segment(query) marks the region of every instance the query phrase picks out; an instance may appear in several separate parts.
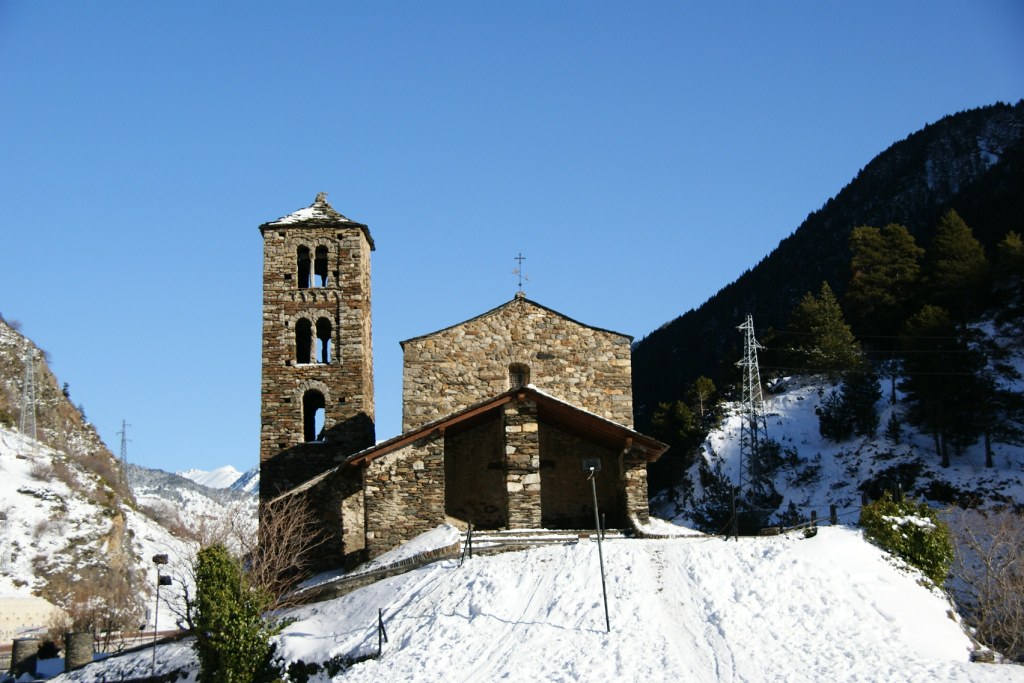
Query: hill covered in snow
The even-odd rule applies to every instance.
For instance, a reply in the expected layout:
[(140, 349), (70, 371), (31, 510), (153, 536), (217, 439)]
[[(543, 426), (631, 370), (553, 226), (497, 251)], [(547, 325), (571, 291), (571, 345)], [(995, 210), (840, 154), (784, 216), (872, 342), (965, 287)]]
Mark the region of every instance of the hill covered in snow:
[[(603, 544), (611, 632), (606, 631), (597, 543), (586, 540), (497, 555), (443, 561), (363, 588), (338, 599), (297, 608), (285, 615), (291, 622), (276, 639), (278, 656), (316, 681), (645, 681), (649, 683), (687, 681), (1024, 681), (1024, 667), (970, 662), (975, 647), (943, 595), (922, 586), (917, 573), (904, 569), (851, 528), (833, 526), (807, 538), (802, 534), (725, 541), (700, 535), (668, 539), (616, 539)], [(70, 675), (67, 680), (98, 681), (149, 673), (152, 654), (148, 651), (95, 664)], [(195, 680), (195, 660), (188, 641), (159, 647), (158, 672), (181, 671), (189, 681)], [(378, 660), (378, 610), (382, 610), (388, 639)]]

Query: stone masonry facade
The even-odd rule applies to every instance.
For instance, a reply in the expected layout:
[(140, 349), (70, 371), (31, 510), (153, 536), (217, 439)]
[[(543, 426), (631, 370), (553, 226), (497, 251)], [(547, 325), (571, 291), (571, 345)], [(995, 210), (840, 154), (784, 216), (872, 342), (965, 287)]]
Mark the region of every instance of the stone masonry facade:
[(510, 389), (510, 369), (517, 367), (525, 370), (528, 383), (557, 398), (627, 427), (633, 426), (630, 336), (584, 325), (518, 295), (513, 300), (480, 316), (448, 328), (403, 342), (403, 432)]
[[(263, 278), (262, 399), (260, 463), (272, 485), (260, 490), (263, 497), (293, 486), (341, 462), (346, 455), (374, 444), (374, 406), (370, 301), (370, 253), (374, 246), (367, 227), (350, 220), (333, 210), (322, 193), (311, 207), (259, 227), (264, 241)], [(310, 411), (322, 410), (323, 430), (318, 434), (309, 435)]]

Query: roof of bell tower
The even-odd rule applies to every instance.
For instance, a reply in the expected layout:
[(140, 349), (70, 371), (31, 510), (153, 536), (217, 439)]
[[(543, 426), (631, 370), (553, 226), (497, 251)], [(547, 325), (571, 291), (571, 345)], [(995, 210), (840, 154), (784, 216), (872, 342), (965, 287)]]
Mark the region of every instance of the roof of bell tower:
[(372, 251), (375, 247), (367, 225), (351, 220), (334, 209), (327, 201), (327, 192), (319, 192), (312, 205), (293, 212), (276, 220), (265, 223), (259, 226), (261, 233), (267, 228), (278, 229), (292, 227), (336, 227), (358, 228), (363, 231)]

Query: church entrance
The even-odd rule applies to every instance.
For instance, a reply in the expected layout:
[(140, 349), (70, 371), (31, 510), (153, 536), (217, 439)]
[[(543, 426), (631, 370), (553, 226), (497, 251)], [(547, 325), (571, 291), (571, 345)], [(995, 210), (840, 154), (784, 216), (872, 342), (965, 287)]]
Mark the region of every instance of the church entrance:
[(466, 522), (472, 522), (475, 529), (490, 530), (505, 528), (508, 523), (508, 499), (505, 474), (503, 425), (500, 410), (490, 414), (458, 431), (450, 430), (444, 435), (445, 469), (445, 515)]
[(561, 529), (594, 529), (593, 490), (587, 473), (582, 468), (582, 461), (589, 459), (599, 459), (602, 466), (595, 479), (599, 511), (603, 515), (605, 528), (626, 528), (627, 524), (624, 498), (621, 489), (617, 451), (591, 442), (545, 423), (540, 423), (541, 515), (544, 528)]

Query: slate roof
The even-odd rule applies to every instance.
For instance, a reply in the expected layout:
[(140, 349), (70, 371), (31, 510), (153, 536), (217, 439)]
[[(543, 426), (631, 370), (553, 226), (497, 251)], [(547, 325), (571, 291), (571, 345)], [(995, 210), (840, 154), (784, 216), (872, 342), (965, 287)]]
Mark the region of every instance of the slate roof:
[(375, 247), (367, 225), (353, 221), (335, 210), (327, 201), (327, 193), (320, 191), (312, 205), (298, 210), (276, 220), (265, 223), (259, 226), (261, 233), (266, 229), (278, 229), (291, 227), (306, 226), (325, 227), (335, 225), (346, 227), (356, 227), (364, 231), (372, 251)]

